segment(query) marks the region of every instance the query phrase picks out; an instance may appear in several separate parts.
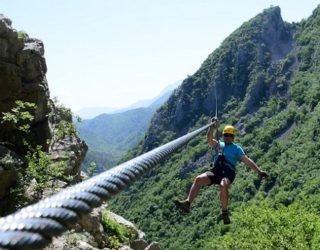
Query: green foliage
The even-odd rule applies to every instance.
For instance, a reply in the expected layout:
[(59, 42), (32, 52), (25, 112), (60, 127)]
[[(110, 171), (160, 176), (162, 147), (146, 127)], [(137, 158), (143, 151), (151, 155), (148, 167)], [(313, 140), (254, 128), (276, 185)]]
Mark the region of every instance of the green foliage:
[(312, 109), (316, 106), (320, 99), (320, 87), (319, 83), (320, 77), (320, 71), (315, 71), (317, 72), (298, 72), (295, 77), (292, 85), (291, 89), (290, 89), (293, 100), (299, 105), (303, 104), (307, 105)]
[[(55, 127), (55, 132), (56, 138), (53, 139), (58, 140), (62, 140), (66, 138), (69, 138), (74, 137), (78, 135), (77, 129), (75, 124), (72, 123), (73, 118), (73, 114), (71, 110), (60, 103), (57, 97), (52, 98), (51, 107), (51, 111), (49, 114), (49, 118), (53, 120), (55, 124), (57, 124)], [(76, 120), (80, 123), (81, 122), (81, 118), (77, 116), (75, 116)]]
[[(14, 210), (21, 208), (33, 202), (37, 199), (41, 197), (41, 194), (44, 189), (45, 188), (49, 187), (49, 180), (60, 179), (70, 182), (71, 178), (65, 175), (64, 172), (66, 168), (67, 162), (63, 161), (54, 162), (47, 153), (43, 151), (41, 146), (37, 146), (34, 150), (29, 145), (29, 150), (26, 156), (27, 164), (27, 169), (20, 169), (17, 173), (16, 185), (10, 190), (10, 198), (14, 206)], [(30, 196), (25, 194), (27, 187), (30, 187), (30, 182), (34, 179), (36, 182), (31, 185), (32, 189), (37, 192)], [(9, 159), (5, 164), (14, 164), (17, 162), (13, 162)]]
[(69, 122), (64, 120), (61, 120), (58, 124), (56, 132), (57, 140), (62, 140), (68, 137), (72, 137), (77, 136), (77, 130), (75, 124)]
[(82, 118), (79, 116), (77, 115), (75, 116), (76, 120), (77, 123), (81, 123), (82, 122)]
[(266, 249), (290, 249), (294, 250), (307, 249), (317, 249), (320, 244), (320, 218), (316, 211), (308, 209), (298, 204), (294, 204), (287, 207), (280, 205), (276, 208), (261, 204), (257, 205), (244, 205), (236, 209), (232, 216), (234, 223), (230, 228), (219, 227), (218, 231), (220, 231), (220, 235), (209, 242), (203, 249), (238, 249), (236, 250), (253, 249), (259, 250)]
[(88, 174), (90, 177), (93, 176), (94, 173), (96, 172), (97, 166), (95, 162), (91, 162), (89, 165), (88, 170)]
[(61, 116), (70, 118), (74, 115), (73, 114), (70, 108), (65, 107), (62, 103), (60, 103), (57, 97), (54, 97), (52, 100), (55, 108), (58, 109), (58, 114), (54, 114), (59, 116), (58, 119), (60, 119), (63, 117)]
[(22, 100), (17, 100), (15, 103), (16, 105), (11, 111), (7, 112), (3, 112), (2, 123), (6, 122), (10, 123), (16, 128), (20, 131), (24, 132), (25, 133), (29, 133), (30, 131), (30, 123), (34, 120), (34, 116), (30, 113), (32, 112), (33, 114), (37, 106), (33, 103), (27, 102), (20, 101)]
[(19, 31), (18, 34), (18, 38), (25, 39), (29, 38), (29, 35), (24, 31)]
[(16, 159), (14, 159), (10, 153), (7, 153), (4, 157), (0, 157), (0, 166), (4, 168), (6, 170), (15, 170), (15, 169), (17, 165), (21, 165), (23, 163), (20, 160)]
[[(133, 221), (147, 234), (147, 238), (161, 242), (165, 249), (318, 249), (319, 243), (320, 179), (320, 93), (320, 69), (319, 65), (320, 47), (320, 7), (318, 7), (310, 18), (298, 24), (282, 24), (283, 31), (279, 43), (283, 42), (290, 47), (295, 41), (297, 46), (277, 61), (273, 46), (265, 35), (270, 26), (264, 27), (271, 19), (275, 22), (278, 14), (275, 9), (268, 10), (243, 25), (228, 37), (217, 50), (213, 52), (194, 75), (187, 78), (172, 98), (153, 117), (150, 128), (143, 142), (129, 153), (130, 157), (153, 148), (196, 128), (205, 122), (203, 117), (211, 117), (215, 107), (214, 86), (216, 86), (219, 98), (218, 109), (225, 111), (220, 124), (232, 123), (239, 129), (236, 142), (241, 144), (249, 157), (256, 161), (259, 166), (270, 174), (270, 179), (262, 181), (242, 164), (237, 165), (237, 177), (231, 188), (229, 207), (233, 224), (226, 226), (217, 223), (220, 206), (218, 190), (214, 187), (203, 187), (192, 207), (191, 215), (182, 216), (175, 210), (173, 199), (184, 198), (194, 179), (197, 175), (209, 169), (210, 154), (205, 137), (192, 140), (187, 146), (174, 154), (164, 163), (158, 165), (146, 176), (110, 202), (111, 208), (125, 217)], [(294, 32), (294, 40), (291, 36)]]
[(47, 182), (55, 178), (64, 178), (64, 171), (66, 167), (66, 162), (63, 161), (54, 163), (46, 152), (42, 151), (42, 146), (37, 146), (35, 150), (29, 151), (26, 157), (27, 161), (28, 161), (28, 165), (26, 173), (27, 173), (26, 179), (30, 179), (35, 178), (37, 182), (39, 190), (41, 190), (45, 187)]
[(108, 210), (106, 210), (106, 209), (102, 211), (102, 216), (101, 223), (107, 236), (107, 247), (114, 249), (118, 249), (123, 245), (127, 244), (129, 245), (132, 240), (133, 240), (134, 236), (133, 232), (129, 229), (110, 218)]

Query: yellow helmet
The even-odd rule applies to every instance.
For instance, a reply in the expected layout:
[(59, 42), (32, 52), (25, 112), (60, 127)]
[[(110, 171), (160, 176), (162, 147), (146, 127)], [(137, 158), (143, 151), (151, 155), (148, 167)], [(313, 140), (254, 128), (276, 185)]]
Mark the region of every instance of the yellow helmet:
[(234, 127), (230, 125), (226, 125), (223, 130), (223, 134), (230, 134), (235, 135), (236, 130), (235, 127)]

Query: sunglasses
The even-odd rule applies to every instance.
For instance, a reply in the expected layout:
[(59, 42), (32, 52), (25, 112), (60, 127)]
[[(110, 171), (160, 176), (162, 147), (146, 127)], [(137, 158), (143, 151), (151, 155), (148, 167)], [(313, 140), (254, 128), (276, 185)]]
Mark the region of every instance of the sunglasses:
[(232, 134), (225, 134), (222, 136), (227, 137), (232, 137), (233, 139), (234, 135)]

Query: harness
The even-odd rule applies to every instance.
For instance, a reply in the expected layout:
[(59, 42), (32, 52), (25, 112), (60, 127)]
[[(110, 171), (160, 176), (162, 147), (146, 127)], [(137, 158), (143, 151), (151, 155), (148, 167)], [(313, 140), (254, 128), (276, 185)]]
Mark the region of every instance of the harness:
[(222, 171), (228, 168), (233, 171), (235, 172), (235, 165), (233, 164), (225, 158), (225, 155), (224, 155), (222, 150), (219, 144), (220, 144), (218, 140), (218, 143), (216, 147), (218, 152), (218, 156), (216, 160), (214, 161), (213, 165), (213, 169)]
[(220, 170), (226, 170), (224, 169), (228, 168), (233, 171), (235, 171), (235, 166), (226, 159), (223, 153), (219, 153), (217, 158), (214, 162), (214, 164), (213, 164), (215, 169)]

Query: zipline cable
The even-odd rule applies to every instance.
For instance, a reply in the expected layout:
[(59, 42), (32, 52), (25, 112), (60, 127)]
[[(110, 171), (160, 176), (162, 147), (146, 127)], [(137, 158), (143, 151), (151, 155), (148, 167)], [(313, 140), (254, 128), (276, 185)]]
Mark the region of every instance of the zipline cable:
[(79, 221), (82, 215), (88, 214), (93, 208), (101, 205), (103, 201), (109, 200), (112, 196), (124, 189), (144, 174), (161, 161), (212, 125), (212, 121), (211, 123), (170, 142), (122, 164), (114, 168), (73, 186), (63, 190), (52, 196), (40, 201), (33, 205), (28, 206), (6, 217), (0, 218), (0, 248), (11, 249), (31, 250), (41, 249), (51, 242), (52, 237), (58, 236), (68, 229), (72, 225)]
[(214, 119), (216, 122), (216, 140), (219, 141), (219, 133), (218, 129), (219, 129), (218, 123), (219, 125), (218, 120), (218, 102), (217, 93), (216, 82), (214, 82), (213, 85), (214, 85), (215, 101), (215, 115), (213, 119), (212, 118), (212, 122)]
[(214, 117), (217, 121), (218, 117), (218, 110), (217, 105), (218, 107), (217, 94), (216, 83), (214, 83), (214, 87), (215, 97), (215, 109), (216, 107), (215, 112), (215, 117)]

